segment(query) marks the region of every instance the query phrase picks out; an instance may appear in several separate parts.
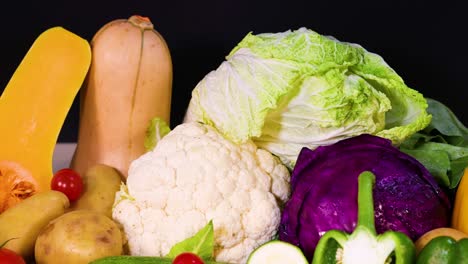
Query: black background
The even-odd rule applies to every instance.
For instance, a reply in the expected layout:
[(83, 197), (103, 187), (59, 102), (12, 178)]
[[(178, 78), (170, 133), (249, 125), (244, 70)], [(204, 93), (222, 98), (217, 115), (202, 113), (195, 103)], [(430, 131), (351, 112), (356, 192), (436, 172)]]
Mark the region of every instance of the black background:
[[(248, 33), (278, 32), (306, 27), (326, 35), (331, 35), (343, 41), (358, 43), (368, 50), (382, 56), (390, 66), (396, 70), (409, 86), (448, 105), (464, 123), (468, 125), (468, 115), (464, 111), (466, 103), (465, 90), (468, 73), (468, 45), (465, 40), (468, 26), (467, 11), (458, 2), (448, 1), (281, 1), (134, 1), (112, 1), (63, 1), (59, 4), (40, 0), (30, 4), (23, 1), (0, 3), (0, 91), (5, 86), (19, 63), (37, 36), (50, 27), (61, 26), (88, 40), (106, 23), (119, 18), (127, 18), (135, 14), (149, 17), (157, 30), (164, 36), (171, 50), (174, 68), (174, 76), (171, 127), (181, 122), (190, 98), (190, 92), (209, 71), (216, 69), (233, 47)], [(78, 100), (76, 99), (68, 115), (59, 137), (60, 142), (76, 141), (78, 125)]]

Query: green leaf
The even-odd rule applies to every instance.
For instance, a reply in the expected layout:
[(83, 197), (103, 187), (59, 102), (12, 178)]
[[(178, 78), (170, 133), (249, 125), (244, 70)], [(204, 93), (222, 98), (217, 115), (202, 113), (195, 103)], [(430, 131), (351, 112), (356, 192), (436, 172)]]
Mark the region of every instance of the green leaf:
[(432, 115), (431, 123), (424, 129), (413, 135), (400, 145), (400, 150), (412, 156), (422, 163), (430, 172), (441, 186), (451, 189), (456, 189), (465, 169), (468, 165), (468, 129), (463, 125), (449, 108), (440, 102), (433, 99), (427, 98), (428, 106), (428, 113)]
[(152, 119), (151, 119), (146, 131), (146, 134), (144, 142), (145, 150), (150, 151), (155, 148), (155, 147), (160, 140), (171, 131), (171, 130), (168, 125), (165, 121), (157, 117)]
[(451, 166), (451, 183), (449, 187), (451, 189), (453, 189), (457, 187), (464, 173), (465, 168), (468, 166), (468, 156), (458, 159), (452, 161)]
[(428, 151), (418, 150), (400, 149), (404, 152), (415, 158), (425, 166), (431, 174), (441, 186), (451, 186), (451, 181), (449, 175), (449, 171), (451, 166), (449, 157), (446, 152), (440, 151)]
[(201, 258), (205, 260), (212, 260), (214, 253), (214, 232), (212, 220), (210, 222), (193, 236), (182, 241), (173, 246), (170, 251), (166, 256), (168, 258), (175, 258), (180, 254), (186, 252), (190, 252), (196, 254)]
[(433, 115), (433, 119), (431, 123), (427, 128), (427, 130), (435, 129), (441, 134), (450, 137), (461, 137), (466, 139), (468, 135), (468, 129), (462, 124), (451, 110), (446, 106), (440, 102), (433, 99), (427, 98), (428, 104), (428, 112)]

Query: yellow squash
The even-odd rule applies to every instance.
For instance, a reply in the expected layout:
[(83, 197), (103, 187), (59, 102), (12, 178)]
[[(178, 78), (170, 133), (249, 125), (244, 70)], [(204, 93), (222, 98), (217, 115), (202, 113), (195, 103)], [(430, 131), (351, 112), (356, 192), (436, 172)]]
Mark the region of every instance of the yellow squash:
[(453, 212), (452, 219), (452, 227), (468, 235), (468, 168), (465, 168), (464, 174), (458, 186), (455, 199)]
[(88, 41), (61, 27), (54, 27), (43, 32), (35, 41), (14, 73), (0, 98), (0, 213), (13, 205), (37, 192), (50, 189), (50, 182), (53, 175), (52, 164), (54, 148), (64, 121), (75, 98), (84, 80), (91, 61), (91, 51)]
[(169, 124), (171, 101), (172, 79), (172, 64), (169, 49), (163, 37), (156, 31), (148, 18), (139, 16), (133, 16), (128, 19), (119, 19), (112, 21), (105, 25), (96, 33), (91, 42), (93, 57), (88, 77), (81, 98), (79, 127), (77, 147), (71, 164), (72, 168), (83, 175), (91, 167), (97, 164), (104, 164), (115, 168), (126, 178), (130, 162), (145, 153), (144, 142), (145, 133), (151, 119), (158, 116)]

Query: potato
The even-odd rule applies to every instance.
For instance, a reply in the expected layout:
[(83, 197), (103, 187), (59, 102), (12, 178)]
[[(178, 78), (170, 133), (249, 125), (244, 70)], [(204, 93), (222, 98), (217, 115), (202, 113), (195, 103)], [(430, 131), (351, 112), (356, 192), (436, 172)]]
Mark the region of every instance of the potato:
[(416, 250), (418, 254), (432, 239), (441, 236), (447, 236), (452, 238), (457, 241), (464, 238), (468, 238), (468, 235), (456, 229), (447, 227), (440, 227), (442, 228), (437, 228), (429, 231), (422, 235), (415, 243)]
[(24, 257), (32, 257), (35, 242), (42, 229), (52, 220), (64, 214), (69, 205), (69, 200), (63, 193), (56, 191), (51, 190), (38, 193), (24, 200), (20, 203), (0, 214), (0, 244), (12, 238), (4, 247), (14, 251)]
[(112, 218), (112, 208), (115, 198), (115, 193), (119, 191), (123, 176), (113, 167), (102, 164), (98, 164), (89, 168), (82, 177), (84, 184), (84, 190), (80, 198), (76, 202), (71, 205), (70, 210), (83, 210), (81, 209), (91, 210), (105, 214), (107, 217)]
[(66, 213), (52, 221), (43, 229), (36, 240), (35, 249), (35, 255), (36, 263), (41, 264), (53, 264), (57, 263), (78, 264), (86, 264), (101, 257), (121, 255), (123, 250), (122, 233), (118, 226), (114, 221), (102, 214), (88, 210), (79, 210)]

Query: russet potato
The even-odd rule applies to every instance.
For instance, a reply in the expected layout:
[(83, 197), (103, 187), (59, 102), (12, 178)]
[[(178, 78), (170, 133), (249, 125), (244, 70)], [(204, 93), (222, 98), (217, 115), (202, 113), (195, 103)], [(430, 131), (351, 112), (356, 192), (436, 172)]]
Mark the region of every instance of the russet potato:
[(123, 250), (122, 233), (118, 225), (111, 219), (100, 213), (88, 210), (79, 210), (69, 212), (57, 218), (49, 223), (41, 232), (36, 240), (35, 249), (35, 258), (37, 264), (54, 264), (58, 263), (77, 264), (86, 264), (101, 257), (121, 255)]

